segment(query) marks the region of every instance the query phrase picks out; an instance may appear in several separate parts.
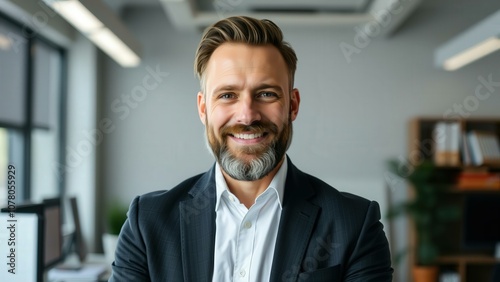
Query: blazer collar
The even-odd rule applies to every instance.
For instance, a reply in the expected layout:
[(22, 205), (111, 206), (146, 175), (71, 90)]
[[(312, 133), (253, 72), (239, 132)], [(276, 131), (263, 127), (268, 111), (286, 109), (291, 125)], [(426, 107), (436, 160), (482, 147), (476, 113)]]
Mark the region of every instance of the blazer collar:
[(215, 164), (209, 171), (202, 175), (193, 187), (188, 193), (192, 197), (180, 203), (180, 229), (181, 243), (182, 261), (184, 277), (183, 281), (211, 281), (213, 276), (215, 233), (215, 181), (214, 177), (215, 173)]
[(305, 174), (296, 168), (288, 158), (288, 171), (285, 186), (285, 193), (282, 212), (280, 222), (274, 253), (273, 263), (271, 273), (270, 281), (296, 281), (301, 267), (301, 263), (311, 236), (315, 223), (319, 214), (320, 208), (312, 203), (308, 200), (315, 195), (314, 187), (310, 187)]

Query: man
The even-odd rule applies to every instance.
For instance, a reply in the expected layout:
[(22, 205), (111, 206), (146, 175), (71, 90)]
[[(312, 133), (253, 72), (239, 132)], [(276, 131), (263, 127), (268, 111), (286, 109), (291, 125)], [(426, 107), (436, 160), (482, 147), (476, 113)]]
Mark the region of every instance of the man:
[(207, 142), (216, 160), (215, 165), (207, 172), (189, 179), (170, 190), (150, 193), (135, 198), (131, 204), (127, 221), (122, 228), (110, 281), (380, 281), (392, 281), (392, 270), (388, 245), (381, 222), (378, 204), (350, 194), (340, 192), (321, 181), (298, 170), (286, 155), (292, 136), (292, 122), (297, 118), (300, 102), (299, 90), (292, 88), (297, 59), (294, 51), (283, 39), (281, 30), (269, 20), (259, 20), (247, 17), (232, 17), (218, 22), (205, 31), (196, 54), (195, 69), (200, 81), (201, 89), (197, 97), (199, 117), (206, 128)]

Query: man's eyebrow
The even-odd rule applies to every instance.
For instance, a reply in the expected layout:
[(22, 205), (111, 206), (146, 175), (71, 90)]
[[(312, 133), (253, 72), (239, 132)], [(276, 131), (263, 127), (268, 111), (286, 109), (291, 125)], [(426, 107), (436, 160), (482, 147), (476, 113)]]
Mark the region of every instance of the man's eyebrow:
[(218, 87), (214, 90), (214, 94), (215, 93), (222, 91), (225, 91), (238, 89), (239, 88), (235, 85), (229, 84), (231, 85), (223, 85)]
[(282, 92), (283, 90), (279, 85), (263, 83), (263, 84), (258, 85), (254, 90), (269, 89), (273, 89), (277, 91)]
[[(255, 91), (265, 89), (272, 89), (276, 91), (283, 92), (283, 89), (278, 85), (276, 84), (262, 83), (252, 88), (252, 91)], [(232, 84), (227, 84), (229, 85), (223, 85), (216, 88), (213, 93), (217, 93), (223, 91), (230, 91), (239, 89), (240, 87), (236, 85)]]

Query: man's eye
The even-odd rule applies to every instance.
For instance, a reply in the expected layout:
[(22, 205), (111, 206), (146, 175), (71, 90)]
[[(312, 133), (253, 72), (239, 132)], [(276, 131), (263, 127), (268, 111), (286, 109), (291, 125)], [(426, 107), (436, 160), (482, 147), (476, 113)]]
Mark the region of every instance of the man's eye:
[(234, 97), (234, 94), (230, 93), (223, 93), (225, 94), (221, 94), (219, 97), (219, 99), (229, 99)]
[(271, 92), (260, 92), (258, 96), (265, 98), (277, 97), (277, 95), (275, 93)]

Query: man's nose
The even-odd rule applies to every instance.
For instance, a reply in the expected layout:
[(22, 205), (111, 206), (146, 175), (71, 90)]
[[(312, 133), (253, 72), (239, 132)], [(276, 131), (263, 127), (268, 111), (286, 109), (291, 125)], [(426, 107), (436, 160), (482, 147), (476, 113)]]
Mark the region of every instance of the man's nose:
[(258, 107), (258, 103), (256, 103), (248, 94), (248, 96), (241, 98), (241, 99), (238, 104), (237, 115), (237, 122), (241, 124), (248, 125), (250, 125), (256, 121), (259, 121), (261, 118), (260, 112)]

